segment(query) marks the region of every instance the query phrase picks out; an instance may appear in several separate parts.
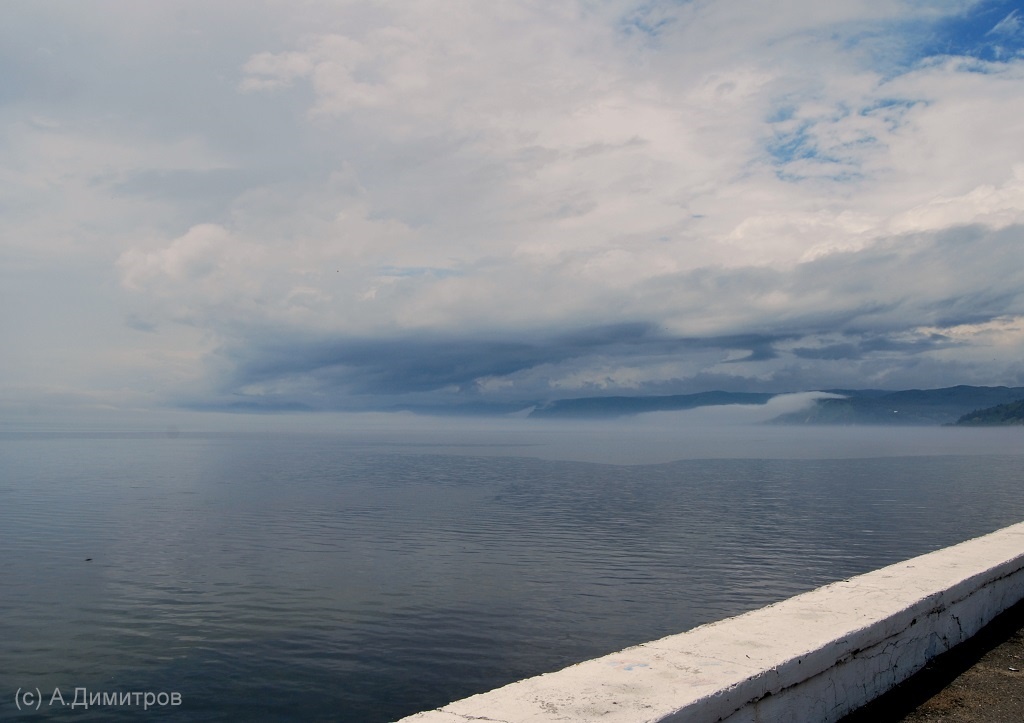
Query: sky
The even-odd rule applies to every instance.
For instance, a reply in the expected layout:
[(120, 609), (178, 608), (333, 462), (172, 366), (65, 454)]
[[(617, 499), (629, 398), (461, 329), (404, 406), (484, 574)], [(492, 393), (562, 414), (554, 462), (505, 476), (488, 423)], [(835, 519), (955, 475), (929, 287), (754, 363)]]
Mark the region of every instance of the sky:
[(688, 393), (1024, 384), (1024, 4), (999, 0), (785, 0), (591, 0), (482, 2), (466, 0), (167, 0), (9, 1), (0, 31), (0, 416), (99, 409), (491, 411), (505, 413), (563, 397)]

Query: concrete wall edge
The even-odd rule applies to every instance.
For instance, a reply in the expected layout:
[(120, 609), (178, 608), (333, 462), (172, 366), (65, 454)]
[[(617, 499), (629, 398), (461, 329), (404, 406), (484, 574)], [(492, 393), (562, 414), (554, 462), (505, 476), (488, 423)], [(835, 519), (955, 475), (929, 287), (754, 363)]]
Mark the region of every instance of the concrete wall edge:
[(531, 723), (564, 722), (651, 723), (658, 721), (761, 723), (768, 721), (835, 721), (912, 675), (931, 659), (967, 639), (1004, 610), (1024, 598), (1024, 522), (971, 540), (812, 590), (768, 606), (521, 681), (403, 719), (403, 723), (445, 723), (473, 720)]

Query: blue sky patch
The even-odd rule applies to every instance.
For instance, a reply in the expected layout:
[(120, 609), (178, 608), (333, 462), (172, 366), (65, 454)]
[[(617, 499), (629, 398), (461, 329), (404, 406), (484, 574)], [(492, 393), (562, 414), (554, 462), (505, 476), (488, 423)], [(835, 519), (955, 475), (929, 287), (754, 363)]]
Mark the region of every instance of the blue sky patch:
[[(877, 138), (865, 134), (851, 141), (824, 146), (815, 131), (817, 127), (836, 122), (850, 115), (849, 109), (841, 104), (833, 116), (804, 120), (799, 122), (792, 120), (795, 112), (792, 107), (784, 106), (773, 112), (767, 120), (774, 124), (784, 124), (781, 128), (777, 125), (773, 136), (764, 144), (770, 163), (776, 167), (776, 175), (780, 180), (791, 182), (803, 180), (811, 175), (839, 182), (847, 182), (859, 179), (862, 175), (857, 169), (857, 148), (878, 142)], [(862, 109), (860, 115), (870, 114), (871, 109)], [(806, 173), (811, 168), (815, 169), (813, 174)]]
[(935, 56), (965, 56), (988, 62), (1005, 62), (1024, 55), (1024, 17), (1018, 2), (998, 0), (991, 2), (981, 2), (963, 14), (947, 18), (932, 27), (918, 49), (917, 59), (920, 60)]
[(816, 141), (808, 131), (815, 125), (812, 121), (804, 121), (794, 130), (787, 132), (777, 133), (767, 145), (767, 149), (773, 161), (777, 164), (784, 164), (796, 160), (813, 158), (817, 157), (818, 151)]
[(861, 55), (867, 65), (888, 78), (898, 76), (932, 59), (958, 57), (974, 59), (978, 65), (964, 67), (965, 72), (991, 72), (984, 64), (1009, 62), (1024, 57), (1024, 11), (1019, 0), (982, 0), (961, 13), (944, 15), (933, 20), (919, 18), (847, 25), (839, 35), (844, 50)]

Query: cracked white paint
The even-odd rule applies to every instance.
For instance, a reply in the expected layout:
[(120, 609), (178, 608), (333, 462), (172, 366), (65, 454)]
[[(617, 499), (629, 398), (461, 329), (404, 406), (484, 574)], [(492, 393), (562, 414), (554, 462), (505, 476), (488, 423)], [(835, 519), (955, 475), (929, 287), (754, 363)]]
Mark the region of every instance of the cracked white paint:
[(500, 721), (504, 723), (604, 722), (631, 723), (662, 721), (760, 723), (771, 721), (834, 722), (919, 670), (928, 660), (969, 637), (999, 613), (1024, 598), (1024, 522), (980, 538), (817, 589), (761, 609), (515, 683), (403, 719), (403, 723), (464, 723), (468, 721)]

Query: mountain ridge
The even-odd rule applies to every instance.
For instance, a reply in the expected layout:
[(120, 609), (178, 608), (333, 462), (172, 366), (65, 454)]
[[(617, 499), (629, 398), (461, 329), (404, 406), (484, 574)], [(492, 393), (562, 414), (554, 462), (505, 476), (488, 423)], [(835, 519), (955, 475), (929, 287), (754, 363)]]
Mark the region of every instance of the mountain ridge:
[(955, 426), (1015, 426), (1024, 425), (1024, 397), (1014, 402), (999, 405), (982, 409), (978, 409), (963, 415), (956, 421)]

